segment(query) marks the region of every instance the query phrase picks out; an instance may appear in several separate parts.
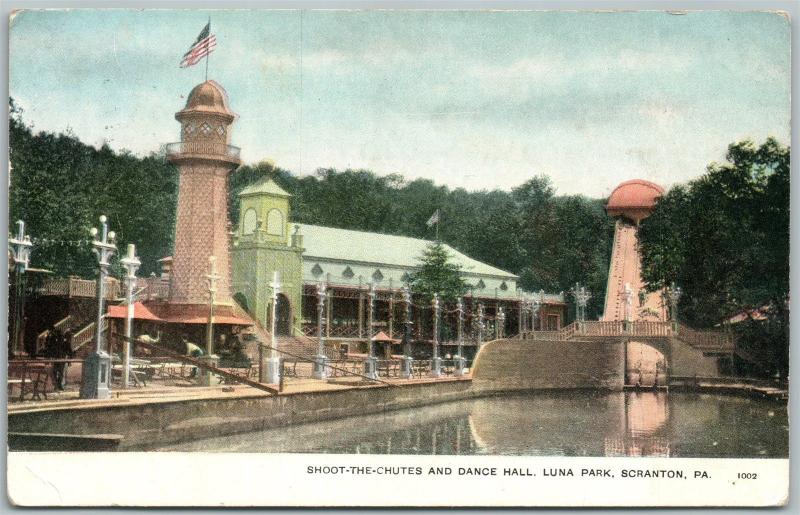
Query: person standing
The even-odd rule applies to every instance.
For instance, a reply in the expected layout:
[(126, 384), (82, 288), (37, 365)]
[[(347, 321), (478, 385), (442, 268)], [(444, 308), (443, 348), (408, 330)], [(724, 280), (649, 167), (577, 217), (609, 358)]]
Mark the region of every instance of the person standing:
[[(55, 357), (57, 359), (67, 359), (73, 357), (72, 342), (72, 330), (69, 329), (62, 334), (59, 332), (57, 335)], [(66, 362), (56, 362), (53, 366), (55, 385), (56, 390), (64, 391), (66, 387), (66, 369), (68, 365)]]

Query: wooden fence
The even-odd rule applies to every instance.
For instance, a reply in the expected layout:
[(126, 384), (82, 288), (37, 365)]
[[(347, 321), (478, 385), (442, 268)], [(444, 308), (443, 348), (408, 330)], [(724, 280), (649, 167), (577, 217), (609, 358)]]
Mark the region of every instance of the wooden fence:
[[(44, 280), (42, 284), (38, 289), (38, 294), (44, 296), (84, 297), (93, 298), (96, 296), (96, 281), (71, 277), (67, 278), (49, 278)], [(120, 297), (121, 293), (121, 286), (119, 281), (114, 278), (108, 278), (106, 284), (106, 299), (116, 299)]]

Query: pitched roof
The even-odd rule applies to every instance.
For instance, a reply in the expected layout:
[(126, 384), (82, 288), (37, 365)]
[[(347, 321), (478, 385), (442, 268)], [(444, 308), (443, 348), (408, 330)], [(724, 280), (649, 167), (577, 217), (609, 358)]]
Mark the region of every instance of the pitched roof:
[(278, 196), (289, 197), (292, 195), (284, 190), (270, 178), (258, 182), (250, 185), (243, 189), (239, 194), (241, 196), (257, 194), (270, 194)]
[[(164, 321), (156, 315), (146, 306), (140, 302), (135, 302), (133, 305), (134, 309), (133, 318), (139, 320)], [(108, 307), (107, 318), (127, 318), (127, 305), (113, 305)]]
[[(348, 261), (412, 268), (419, 266), (419, 259), (432, 241), (409, 237), (303, 224), (295, 224), (300, 226), (300, 232), (304, 237), (304, 259), (316, 258), (329, 260)], [(516, 280), (516, 275), (473, 259), (445, 244), (444, 245), (454, 263), (460, 265), (463, 273), (472, 274), (498, 276)]]

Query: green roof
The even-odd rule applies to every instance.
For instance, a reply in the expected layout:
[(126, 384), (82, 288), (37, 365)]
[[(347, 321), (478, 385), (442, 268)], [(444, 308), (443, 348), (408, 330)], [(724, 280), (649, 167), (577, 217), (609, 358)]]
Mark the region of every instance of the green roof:
[[(432, 241), (409, 237), (302, 224), (294, 224), (299, 226), (304, 239), (303, 244), (305, 248), (304, 259), (320, 259), (389, 265), (410, 268), (419, 266), (419, 259)], [(460, 265), (463, 273), (470, 274), (497, 276), (516, 280), (516, 275), (473, 259), (445, 244), (443, 244), (451, 256), (452, 261)]]
[(268, 194), (285, 197), (290, 197), (291, 195), (280, 187), (276, 182), (269, 178), (248, 186), (242, 190), (239, 194), (241, 196), (259, 194)]

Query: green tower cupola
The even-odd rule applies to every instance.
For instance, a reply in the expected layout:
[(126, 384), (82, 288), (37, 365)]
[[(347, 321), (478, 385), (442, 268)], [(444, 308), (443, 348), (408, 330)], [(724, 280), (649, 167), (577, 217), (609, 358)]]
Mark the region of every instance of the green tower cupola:
[(271, 179), (267, 179), (258, 183), (248, 186), (239, 194), (240, 202), (240, 224), (238, 236), (244, 239), (257, 236), (264, 241), (287, 242), (289, 225), (288, 220), (290, 195)]

